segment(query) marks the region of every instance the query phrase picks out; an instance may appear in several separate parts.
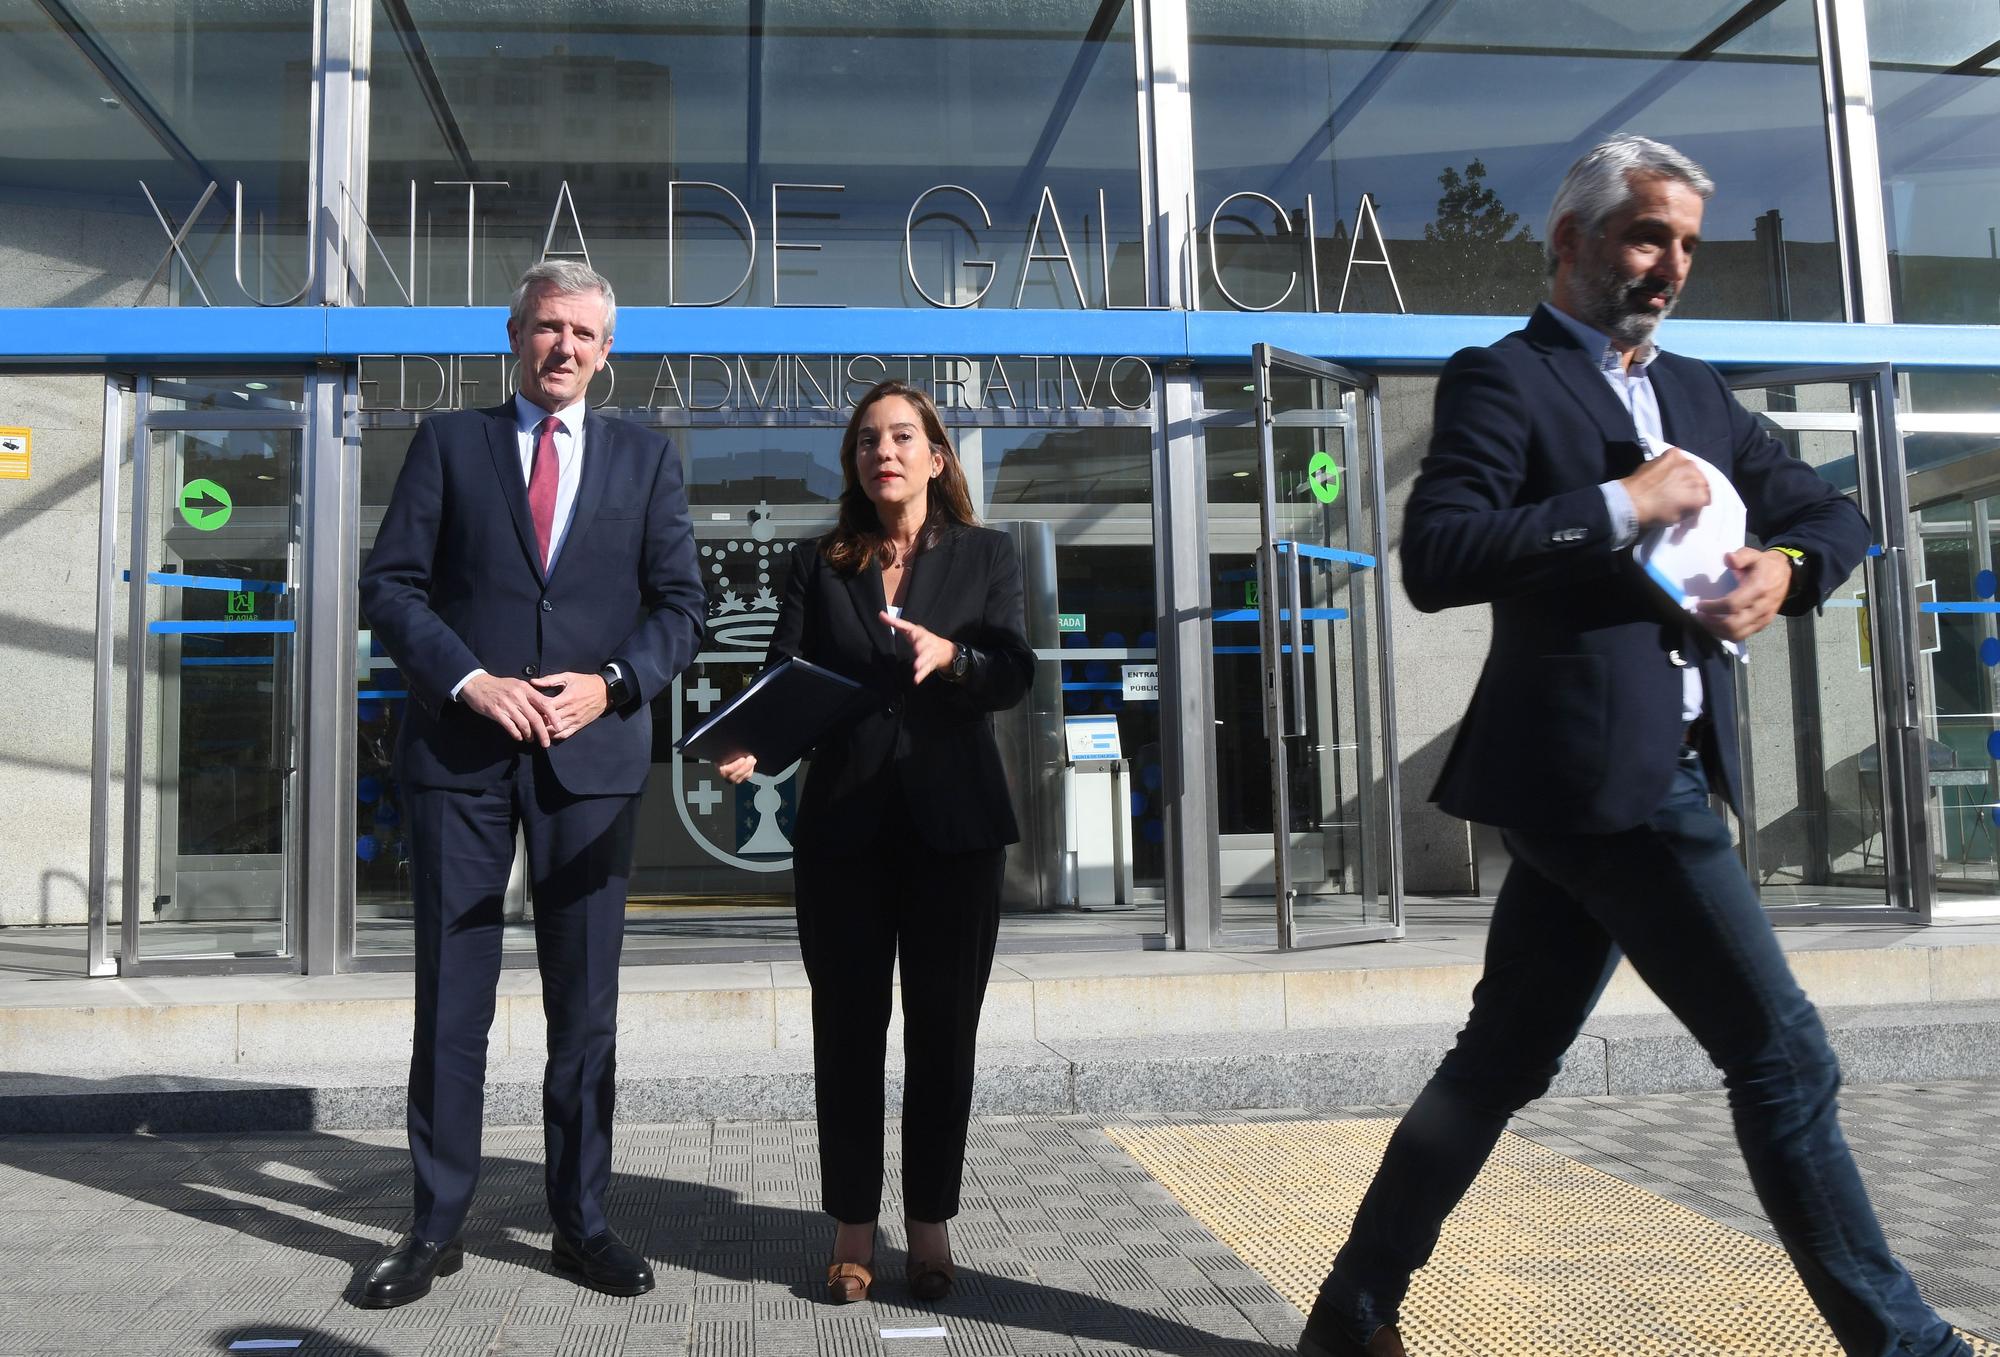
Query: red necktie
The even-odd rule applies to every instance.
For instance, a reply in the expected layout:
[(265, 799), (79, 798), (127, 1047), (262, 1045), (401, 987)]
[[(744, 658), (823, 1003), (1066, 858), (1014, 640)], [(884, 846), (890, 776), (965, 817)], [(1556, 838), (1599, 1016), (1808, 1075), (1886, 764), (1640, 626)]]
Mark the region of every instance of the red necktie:
[(559, 472), (554, 436), (560, 420), (550, 414), (537, 427), (537, 436), (528, 484), (528, 502), (544, 569), (548, 566), (552, 539)]

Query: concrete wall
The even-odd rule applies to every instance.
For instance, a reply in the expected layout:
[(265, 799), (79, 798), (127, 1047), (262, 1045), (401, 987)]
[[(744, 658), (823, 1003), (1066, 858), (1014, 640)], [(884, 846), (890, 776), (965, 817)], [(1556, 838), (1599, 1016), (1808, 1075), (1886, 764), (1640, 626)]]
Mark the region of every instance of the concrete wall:
[(0, 680), (10, 695), (8, 717), (0, 723), (0, 803), (7, 807), (0, 837), (0, 924), (76, 923), (86, 918), (91, 704), (96, 610), (95, 591), (102, 448), (103, 377), (90, 374), (0, 374), (0, 425), (32, 429), (32, 478), (0, 481), (0, 576), (10, 583), (0, 598)]
[(1402, 589), (1399, 553), (1406, 504), (1430, 436), (1435, 376), (1388, 376), (1381, 383), (1388, 560), (1395, 613), (1394, 648), (1399, 746), (1402, 758), (1402, 802), (1406, 891), (1416, 894), (1462, 894), (1474, 887), (1471, 829), (1466, 823), (1440, 811), (1428, 801), (1458, 722), (1469, 702), (1490, 637), (1490, 616), (1485, 608), (1463, 608), (1430, 615), (1417, 612)]

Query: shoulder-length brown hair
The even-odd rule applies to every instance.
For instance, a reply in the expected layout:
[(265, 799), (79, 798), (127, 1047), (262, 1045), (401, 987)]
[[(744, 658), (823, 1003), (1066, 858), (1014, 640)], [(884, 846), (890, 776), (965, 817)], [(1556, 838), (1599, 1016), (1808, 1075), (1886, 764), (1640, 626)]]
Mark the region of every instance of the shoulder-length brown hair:
[(918, 554), (934, 548), (954, 526), (974, 526), (977, 522), (963, 468), (931, 397), (922, 389), (894, 378), (877, 384), (860, 398), (845, 429), (840, 450), (842, 484), (837, 525), (821, 546), (822, 554), (839, 573), (852, 574), (887, 556), (887, 541), (874, 505), (859, 482), (856, 460), (859, 431), (867, 411), (883, 398), (901, 397), (917, 411), (930, 450), (942, 457), (941, 470), (929, 481), (926, 519), (917, 539)]

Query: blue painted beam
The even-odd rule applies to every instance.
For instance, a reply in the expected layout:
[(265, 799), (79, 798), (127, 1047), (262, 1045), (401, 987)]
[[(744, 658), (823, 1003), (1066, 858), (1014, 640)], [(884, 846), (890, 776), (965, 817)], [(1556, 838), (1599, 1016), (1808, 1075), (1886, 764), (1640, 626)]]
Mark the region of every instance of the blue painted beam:
[[(2000, 326), (1930, 325), (1870, 325), (1812, 322), (1761, 322), (1673, 319), (1661, 327), (1660, 339), (1672, 351), (1726, 366), (1854, 365), (1887, 362), (1914, 367), (2000, 368)], [(1311, 356), (1353, 365), (1435, 365), (1462, 348), (1489, 344), (1522, 326), (1526, 317), (1352, 314), (1189, 312), (1187, 357), (1198, 359), (1246, 359), (1253, 344), (1264, 342)]]
[[(1262, 342), (1359, 366), (1435, 365), (1460, 348), (1492, 342), (1522, 324), (1522, 317), (1225, 312), (633, 307), (620, 308), (618, 348), (627, 354), (960, 354), (1137, 355), (1151, 359), (1247, 362), (1252, 345)], [(505, 311), (499, 307), (258, 308), (0, 308), (0, 364), (211, 362), (279, 364), (371, 354), (490, 354), (505, 350)], [(1910, 367), (2000, 368), (2000, 326), (1855, 325), (1807, 322), (1736, 322), (1681, 319), (1668, 322), (1661, 335), (1673, 350), (1724, 364), (1771, 366), (1892, 362)]]

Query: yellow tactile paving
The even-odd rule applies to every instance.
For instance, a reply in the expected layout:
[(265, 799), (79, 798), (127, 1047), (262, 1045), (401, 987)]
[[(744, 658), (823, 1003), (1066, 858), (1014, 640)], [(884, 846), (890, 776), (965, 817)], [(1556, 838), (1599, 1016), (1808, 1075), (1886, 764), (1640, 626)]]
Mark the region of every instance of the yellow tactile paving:
[[(1842, 1357), (1781, 1250), (1519, 1136), (1508, 1134), (1449, 1222), (1432, 1263), (1418, 1274), (1403, 1311), (1403, 1333), (1414, 1357)], [(1110, 1137), (1174, 1194), (1188, 1210), (1301, 1310), (1308, 1310), (1395, 1124), (1385, 1119), (1106, 1128)], [(1979, 1357), (2000, 1357), (2000, 1346), (1973, 1341)]]

